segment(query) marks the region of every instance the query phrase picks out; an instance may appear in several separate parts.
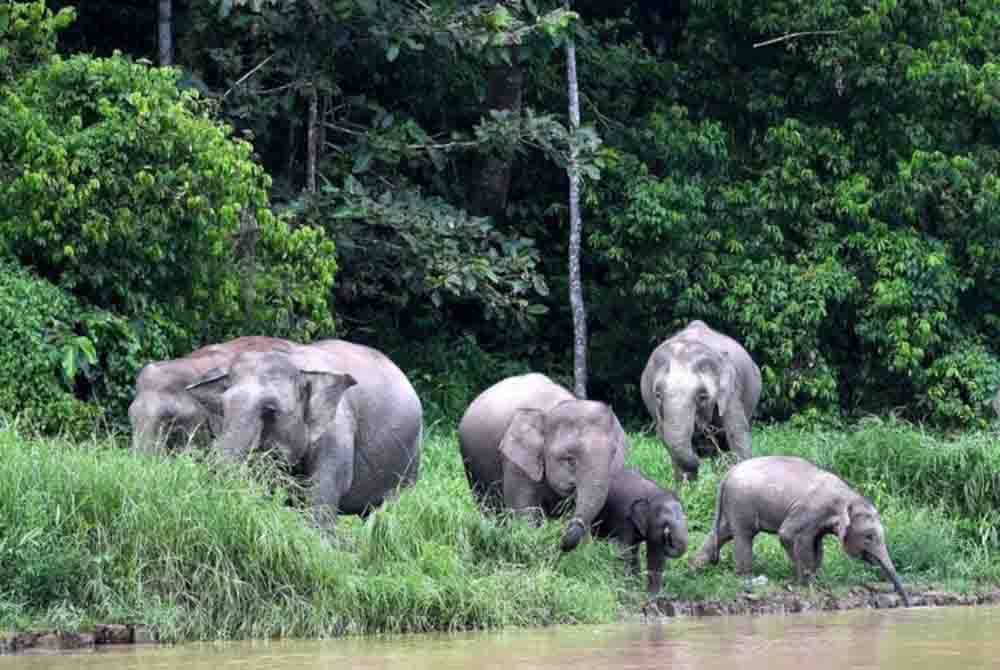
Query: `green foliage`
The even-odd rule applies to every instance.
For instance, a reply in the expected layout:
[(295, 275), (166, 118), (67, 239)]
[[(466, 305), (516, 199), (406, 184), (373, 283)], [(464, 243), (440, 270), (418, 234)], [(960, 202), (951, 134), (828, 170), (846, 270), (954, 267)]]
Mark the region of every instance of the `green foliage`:
[(46, 0), (34, 0), (27, 2), (10, 1), (0, 4), (0, 84), (7, 85), (21, 73), (46, 60), (55, 53), (57, 33), (65, 28), (73, 21), (75, 10), (70, 7), (63, 8), (54, 14), (46, 5)]
[(0, 231), (13, 254), (84, 301), (148, 323), (142, 327), (170, 334), (173, 351), (185, 351), (194, 343), (222, 339), (247, 329), (266, 327), (275, 334), (309, 338), (334, 331), (329, 302), (336, 265), (333, 244), (316, 228), (294, 228), (274, 217), (267, 205), (269, 179), (251, 159), (251, 147), (211, 119), (209, 103), (193, 92), (178, 90), (176, 71), (150, 68), (116, 57), (104, 60), (80, 56), (64, 60), (58, 58), (26, 75), (0, 102), (0, 170), (12, 176), (0, 186)]
[(135, 377), (142, 365), (151, 359), (167, 358), (170, 329), (163, 327), (152, 314), (140, 333), (134, 323), (106, 311), (87, 307), (65, 292), (8, 260), (0, 259), (0, 329), (13, 345), (5, 347), (0, 357), (0, 412), (7, 416), (18, 416), (25, 428), (48, 433), (62, 433), (77, 437), (91, 433), (99, 422), (122, 422), (131, 399)]
[(26, 422), (50, 431), (64, 430), (70, 434), (82, 435), (91, 430), (102, 414), (100, 408), (81, 401), (74, 396), (72, 390), (78, 374), (92, 366), (94, 361), (92, 340), (73, 332), (81, 317), (81, 308), (70, 296), (47, 282), (31, 276), (6, 260), (0, 260), (0, 332), (4, 332), (7, 343), (0, 351), (0, 410), (7, 416), (21, 416)]

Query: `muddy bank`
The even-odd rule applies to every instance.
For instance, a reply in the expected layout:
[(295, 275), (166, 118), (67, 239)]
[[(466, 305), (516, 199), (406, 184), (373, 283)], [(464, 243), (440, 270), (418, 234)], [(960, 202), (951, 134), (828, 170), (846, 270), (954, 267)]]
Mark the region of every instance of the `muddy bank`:
[[(868, 587), (856, 587), (843, 596), (826, 593), (803, 594), (792, 591), (761, 594), (747, 593), (734, 600), (677, 600), (659, 596), (643, 608), (643, 615), (648, 618), (665, 617), (782, 614), (860, 609), (890, 609), (902, 606), (902, 601), (896, 593)], [(918, 591), (907, 591), (912, 607), (963, 606), (1000, 604), (1000, 586), (991, 590), (968, 594), (960, 594), (936, 590)]]
[[(829, 593), (804, 594), (791, 591), (760, 594), (747, 593), (734, 600), (677, 600), (662, 596), (646, 604), (639, 616), (647, 620), (666, 617), (700, 617), (734, 615), (774, 615), (858, 609), (888, 609), (903, 606), (897, 593), (872, 588), (856, 587), (844, 595), (835, 596)], [(125, 624), (100, 624), (92, 629), (74, 632), (62, 631), (0, 632), (0, 652), (5, 654), (88, 649), (103, 645), (148, 644), (157, 642), (155, 632), (145, 626)], [(962, 594), (933, 590), (908, 592), (913, 607), (967, 606), (1000, 604), (1000, 586), (991, 590), (970, 594)]]
[(30, 651), (45, 651), (86, 649), (101, 645), (117, 645), (146, 644), (156, 642), (155, 633), (145, 626), (125, 624), (98, 624), (89, 630), (75, 631), (59, 631), (55, 630), (10, 632), (0, 632), (0, 653), (12, 653)]

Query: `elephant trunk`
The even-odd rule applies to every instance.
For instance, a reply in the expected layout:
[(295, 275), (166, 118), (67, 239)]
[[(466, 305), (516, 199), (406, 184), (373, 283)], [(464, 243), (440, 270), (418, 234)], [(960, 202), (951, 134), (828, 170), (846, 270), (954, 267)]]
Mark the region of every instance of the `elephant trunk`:
[(909, 607), (911, 603), (909, 598), (902, 586), (894, 566), (886, 550), (882, 550), (872, 556), (875, 562), (880, 568), (885, 578), (892, 583), (895, 590), (900, 596), (905, 606)]
[(683, 417), (671, 419), (665, 417), (661, 422), (660, 436), (662, 440), (667, 447), (674, 463), (684, 473), (686, 478), (692, 480), (696, 479), (699, 467), (699, 461), (693, 449), (692, 438), (694, 423), (693, 409)]
[(227, 402), (224, 411), (222, 434), (218, 444), (219, 450), (225, 458), (233, 462), (244, 462), (250, 454), (258, 448), (261, 438), (263, 426), (263, 419), (258, 407), (242, 402)]
[(603, 507), (606, 501), (609, 487), (609, 476), (607, 472), (602, 475), (590, 477), (581, 477), (577, 488), (574, 513), (567, 525), (562, 538), (561, 549), (564, 553), (574, 550), (590, 529), (597, 515)]
[(686, 552), (688, 543), (688, 530), (683, 514), (675, 517), (669, 524), (664, 533), (664, 545), (667, 556), (675, 559), (680, 557)]

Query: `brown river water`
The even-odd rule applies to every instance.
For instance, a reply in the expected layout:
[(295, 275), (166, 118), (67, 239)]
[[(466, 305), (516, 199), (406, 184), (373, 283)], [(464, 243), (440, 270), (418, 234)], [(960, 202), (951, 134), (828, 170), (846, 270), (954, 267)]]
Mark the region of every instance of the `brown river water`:
[(963, 607), (874, 610), (808, 615), (675, 619), (654, 623), (556, 627), (536, 630), (284, 642), (202, 643), (163, 647), (141, 646), (83, 652), (0, 656), (0, 670), (133, 670), (387, 670), (557, 670), (648, 670), (664, 668), (710, 670), (809, 670), (877, 668), (881, 670), (958, 670), (1000, 667), (1000, 607)]

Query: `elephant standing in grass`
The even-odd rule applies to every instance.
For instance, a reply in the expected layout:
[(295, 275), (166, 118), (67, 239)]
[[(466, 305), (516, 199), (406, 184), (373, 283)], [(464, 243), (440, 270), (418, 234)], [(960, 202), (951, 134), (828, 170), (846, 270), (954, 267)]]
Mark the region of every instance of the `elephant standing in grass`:
[(625, 433), (610, 406), (604, 403), (577, 399), (567, 390), (542, 374), (530, 373), (504, 379), (482, 392), (470, 405), (459, 424), (459, 444), (470, 487), (482, 506), (498, 511), (505, 508), (537, 520), (541, 516), (556, 516), (565, 501), (572, 498), (575, 506), (572, 517), (564, 532), (561, 546), (563, 553), (574, 549), (588, 532), (607, 498), (610, 481), (623, 466), (627, 445)]
[(731, 468), (720, 484), (713, 530), (699, 551), (690, 561), (692, 568), (699, 569), (709, 563), (718, 563), (720, 548), (733, 539), (736, 569), (739, 574), (748, 575), (752, 572), (752, 547), (754, 538), (759, 532), (776, 533), (793, 564), (799, 583), (808, 583), (821, 566), (823, 558), (823, 538), (829, 534), (837, 535), (847, 555), (879, 567), (908, 606), (909, 601), (890, 558), (880, 517), (873, 504), (838, 477), (799, 457), (769, 456), (746, 460)]
[(252, 451), (275, 450), (293, 474), (306, 478), (317, 525), (332, 530), (338, 513), (364, 515), (379, 505), (399, 487), (411, 485), (418, 479), (423, 426), (422, 405), (407, 377), (390, 359), (375, 349), (341, 340), (324, 340), (307, 346), (288, 342), (285, 347), (264, 351), (243, 351), (231, 361), (228, 368), (208, 372), (185, 389), (209, 414), (223, 417), (216, 446), (227, 458), (242, 462)]
[(701, 321), (693, 321), (688, 326), (665, 341), (653, 351), (641, 376), (640, 389), (645, 406), (656, 423), (657, 432), (671, 454), (676, 483), (696, 479), (700, 462), (698, 456), (708, 455), (717, 449), (733, 451), (741, 460), (751, 457), (750, 423), (761, 394), (761, 372), (743, 347), (732, 338), (715, 331)]
[(230, 363), (243, 352), (254, 351), (289, 350), (293, 343), (277, 338), (258, 336), (246, 336), (222, 343), (205, 346), (181, 358), (150, 363), (144, 366), (137, 377), (135, 397), (128, 410), (132, 431), (132, 449), (139, 452), (150, 453), (160, 446), (190, 439), (203, 427), (210, 434), (217, 434), (221, 426), (222, 415), (210, 413), (209, 409), (187, 391), (186, 387), (208, 373), (228, 370)]
[(645, 541), (647, 554), (647, 589), (650, 596), (655, 595), (661, 590), (665, 557), (678, 558), (687, 550), (688, 536), (686, 517), (680, 501), (673, 492), (663, 489), (634, 469), (625, 468), (612, 478), (606, 503), (595, 521), (593, 532), (595, 536), (608, 538), (624, 546), (628, 565), (633, 576), (639, 573), (638, 554), (639, 545)]

